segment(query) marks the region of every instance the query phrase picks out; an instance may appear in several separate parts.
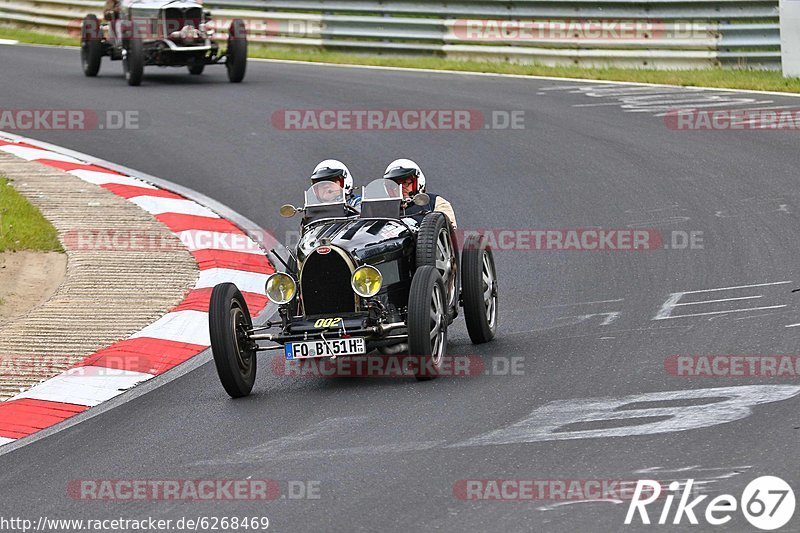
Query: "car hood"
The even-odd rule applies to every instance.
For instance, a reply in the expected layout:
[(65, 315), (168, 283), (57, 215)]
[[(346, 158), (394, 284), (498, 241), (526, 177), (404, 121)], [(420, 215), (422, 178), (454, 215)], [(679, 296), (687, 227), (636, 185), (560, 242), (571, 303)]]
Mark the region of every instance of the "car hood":
[(377, 261), (382, 256), (392, 255), (409, 247), (413, 247), (413, 236), (407, 225), (399, 221), (388, 219), (368, 219), (352, 218), (332, 220), (315, 224), (302, 235), (298, 244), (298, 260), (302, 261), (311, 252), (319, 246), (334, 246), (346, 251), (359, 263)]

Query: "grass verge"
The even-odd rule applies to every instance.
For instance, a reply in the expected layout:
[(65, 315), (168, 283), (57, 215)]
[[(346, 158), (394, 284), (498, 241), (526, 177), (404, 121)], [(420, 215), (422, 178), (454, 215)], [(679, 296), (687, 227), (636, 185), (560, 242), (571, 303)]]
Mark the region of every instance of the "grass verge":
[(0, 176), (0, 252), (28, 250), (35, 251), (54, 251), (63, 252), (56, 229), (44, 218), (40, 212), (12, 187), (6, 178)]
[[(413, 57), (366, 55), (320, 50), (299, 50), (276, 46), (265, 46), (250, 43), (249, 57), (260, 58), (361, 65), (384, 66), (523, 75), (620, 81), (677, 85), (800, 93), (800, 78), (784, 78), (781, 72), (773, 71), (716, 68), (689, 70), (669, 70), (610, 68), (587, 68), (570, 66), (554, 67), (483, 61), (463, 61), (432, 57), (417, 56)], [(43, 33), (4, 26), (0, 26), (0, 38), (13, 39), (25, 43), (79, 46), (78, 38)]]

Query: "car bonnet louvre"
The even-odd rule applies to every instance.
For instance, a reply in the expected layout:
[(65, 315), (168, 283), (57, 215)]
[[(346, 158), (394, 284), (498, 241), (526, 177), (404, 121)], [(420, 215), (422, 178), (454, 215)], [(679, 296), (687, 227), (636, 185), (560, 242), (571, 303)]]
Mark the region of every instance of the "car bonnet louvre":
[(351, 240), (358, 232), (362, 227), (369, 223), (369, 221), (363, 220), (359, 220), (350, 227), (341, 237), (344, 240)]

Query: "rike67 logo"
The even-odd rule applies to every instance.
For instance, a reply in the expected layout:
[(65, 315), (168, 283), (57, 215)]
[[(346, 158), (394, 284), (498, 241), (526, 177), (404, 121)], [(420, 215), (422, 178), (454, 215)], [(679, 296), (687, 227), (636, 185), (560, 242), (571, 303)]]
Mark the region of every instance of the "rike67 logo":
[[(650, 480), (638, 480), (624, 523), (630, 525), (637, 515), (643, 524), (651, 524), (651, 519), (647, 507), (657, 501), (664, 501), (659, 514), (652, 516), (660, 526), (669, 523), (674, 498), (680, 496), (671, 521), (672, 525), (679, 525), (684, 518), (691, 524), (698, 525), (698, 515), (708, 524), (715, 526), (724, 525), (736, 520), (739, 510), (752, 526), (760, 530), (775, 530), (787, 524), (794, 514), (796, 502), (794, 493), (790, 485), (782, 479), (774, 476), (762, 476), (752, 481), (747, 485), (738, 501), (733, 495), (725, 494), (716, 497), (707, 502), (703, 513), (700, 505), (709, 495), (700, 495), (690, 501), (694, 479), (687, 480), (680, 492), (681, 484), (677, 481), (669, 483), (667, 497), (662, 497), (662, 487), (658, 481)], [(650, 512), (658, 512), (657, 505), (651, 505)]]

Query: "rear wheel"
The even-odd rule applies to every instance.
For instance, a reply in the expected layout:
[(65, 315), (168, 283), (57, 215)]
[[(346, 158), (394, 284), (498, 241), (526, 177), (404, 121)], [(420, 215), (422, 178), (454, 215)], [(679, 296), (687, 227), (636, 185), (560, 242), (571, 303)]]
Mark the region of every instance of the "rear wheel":
[(200, 75), (203, 73), (205, 66), (203, 63), (199, 64), (187, 65), (188, 70), (191, 75)]
[(465, 320), (469, 335), (473, 343), (478, 344), (487, 342), (493, 339), (496, 333), (498, 312), (497, 305), (498, 300), (496, 271), (492, 251), (483, 237), (474, 235), (466, 239), (462, 255), (462, 294)]
[(88, 77), (93, 77), (97, 75), (101, 66), (102, 52), (102, 43), (101, 39), (102, 35), (99, 22), (95, 15), (91, 14), (85, 17), (81, 24), (81, 63), (84, 74)]
[(252, 328), (252, 321), (245, 301), (241, 293), (233, 283), (223, 283), (214, 287), (210, 300), (209, 313), (209, 325), (212, 351), (219, 378), (226, 391), (233, 399), (249, 395), (254, 385), (257, 367), (257, 360), (255, 346), (248, 333)]
[(226, 64), (229, 80), (231, 83), (238, 83), (242, 81), (245, 75), (247, 59), (247, 50), (248, 48), (246, 30), (244, 22), (240, 19), (234, 19), (230, 25), (227, 46), (227, 54)]
[(441, 370), (447, 342), (446, 292), (440, 275), (435, 267), (427, 265), (418, 268), (414, 275), (409, 293), (408, 312), (408, 331), (409, 353), (412, 358), (418, 358), (414, 365), (415, 377), (420, 381), (434, 379)]
[(134, 35), (128, 40), (123, 53), (123, 69), (127, 83), (131, 86), (139, 86), (142, 82), (144, 63), (144, 55), (143, 44), (138, 32), (134, 32)]
[(446, 299), (448, 315), (451, 320), (457, 315), (458, 291), (458, 252), (453, 240), (449, 222), (443, 213), (433, 212), (425, 216), (421, 222), (417, 236), (416, 247), (416, 268), (427, 265), (435, 267), (442, 278), (447, 295)]

